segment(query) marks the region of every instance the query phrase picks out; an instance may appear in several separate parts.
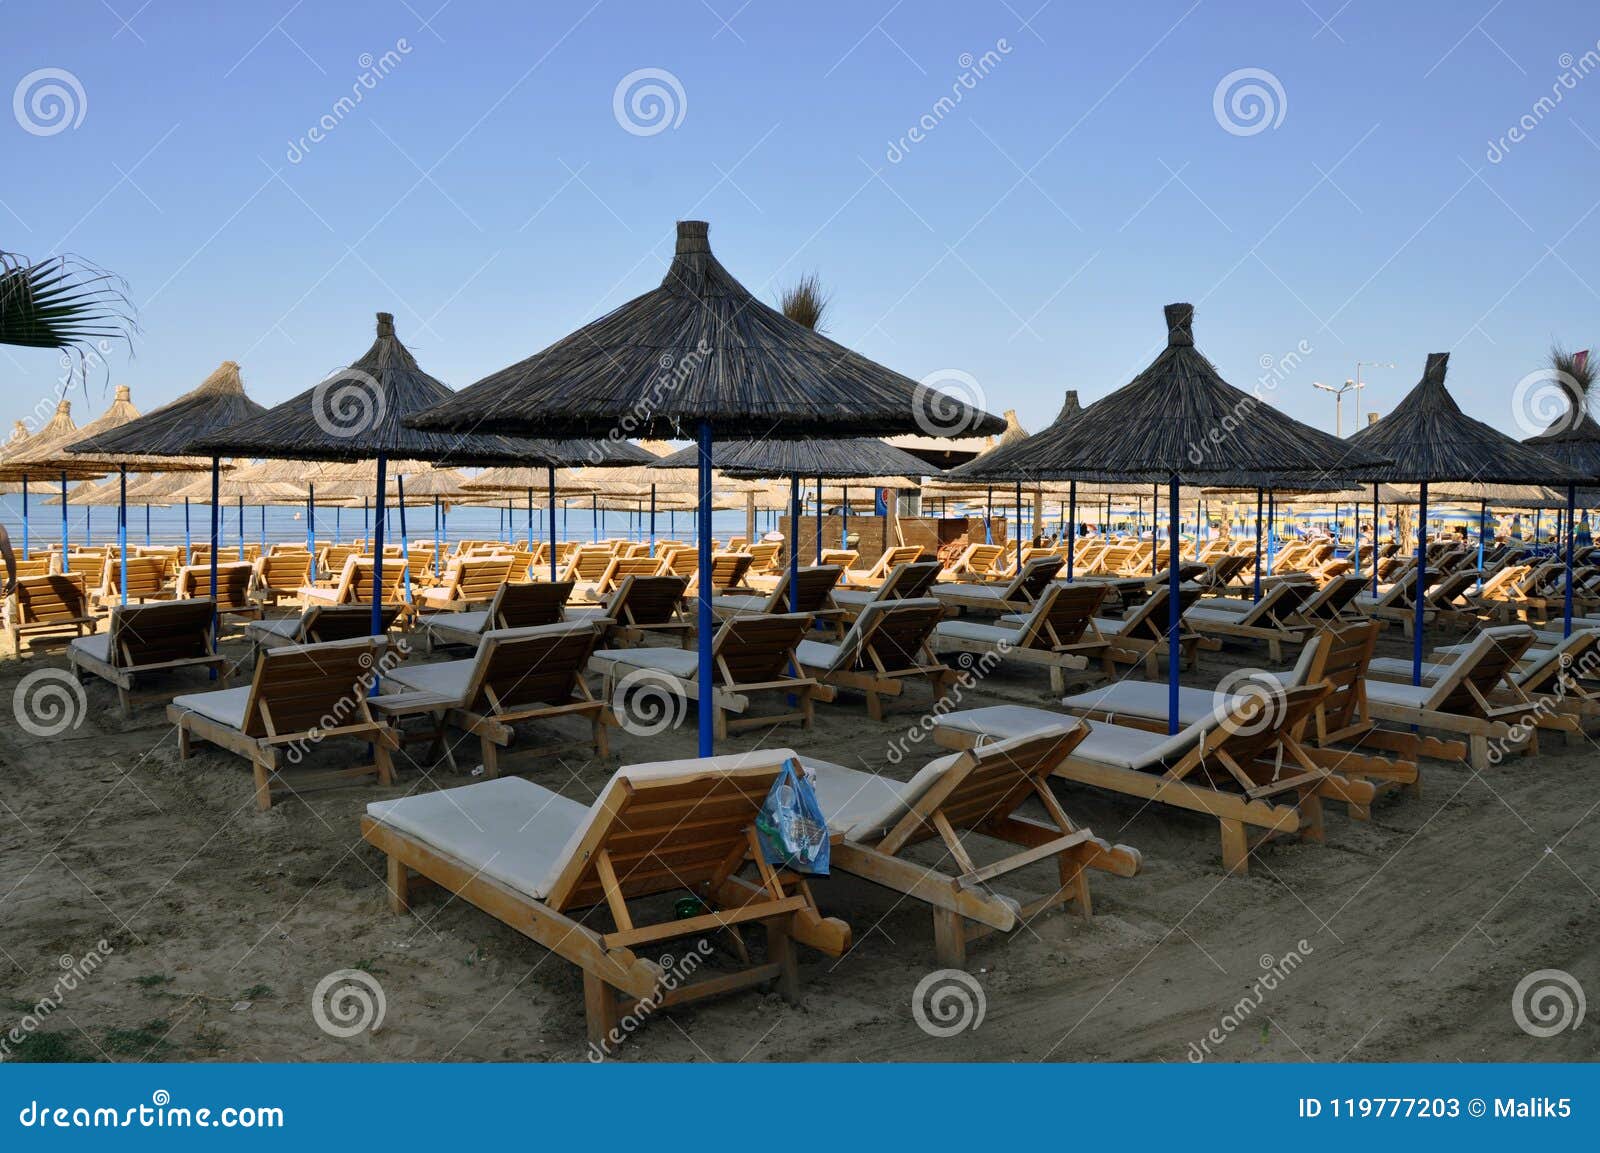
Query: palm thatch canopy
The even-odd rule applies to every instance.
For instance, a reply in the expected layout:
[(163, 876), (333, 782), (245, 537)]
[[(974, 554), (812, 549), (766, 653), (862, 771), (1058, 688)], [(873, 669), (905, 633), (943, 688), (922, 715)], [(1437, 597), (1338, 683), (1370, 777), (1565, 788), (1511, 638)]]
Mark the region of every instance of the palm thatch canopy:
[[(919, 477), (934, 471), (922, 460), (874, 438), (842, 439), (778, 440), (768, 439), (713, 443), (712, 460), (713, 467), (740, 478), (821, 477), (830, 479), (885, 476)], [(698, 468), (700, 455), (697, 446), (689, 446), (652, 464), (651, 470)]]
[[(252, 505), (299, 505), (305, 501), (305, 488), (287, 482), (256, 479), (246, 476), (236, 476), (223, 473), (218, 480), (218, 497), (221, 502), (243, 501)], [(177, 500), (186, 499), (209, 503), (211, 496), (211, 477), (195, 477), (171, 495)], [(134, 499), (130, 491), (130, 503)]]
[[(541, 494), (548, 494), (550, 479), (547, 467), (500, 467), (485, 470), (465, 481), (462, 487), (465, 492), (483, 495), (517, 495), (532, 491)], [(584, 478), (575, 470), (568, 468), (555, 469), (556, 488), (559, 495), (587, 495), (597, 491), (594, 474)]]
[[(926, 390), (915, 381), (878, 364), (796, 322), (756, 298), (712, 256), (705, 221), (679, 221), (675, 256), (660, 286), (628, 302), (527, 359), (488, 376), (413, 422), (423, 428), (462, 430), (485, 429), (537, 436), (599, 436), (619, 427), (628, 435), (687, 438), (701, 422), (710, 422), (717, 437), (882, 435), (915, 430), (927, 401)], [(978, 432), (1001, 431), (1001, 421), (985, 413), (969, 412), (966, 427)]]
[(1013, 444), (1027, 437), (1028, 433), (1022, 427), (1015, 411), (1008, 409), (1003, 414), (1005, 427), (999, 435), (971, 436), (945, 438), (916, 434), (906, 434), (888, 438), (887, 443), (893, 447), (921, 459), (937, 471), (948, 470), (969, 462), (1003, 445)]
[(359, 461), (383, 456), (454, 464), (543, 463), (547, 455), (541, 443), (473, 432), (459, 434), (422, 431), (406, 426), (406, 418), (433, 407), (453, 395), (448, 387), (422, 370), (408, 349), (396, 337), (392, 313), (377, 313), (376, 339), (360, 359), (291, 399), (225, 429), (200, 436), (185, 448), (192, 453), (261, 456), (294, 460)]
[(1166, 306), (1167, 346), (1147, 368), (1126, 385), (1076, 415), (1014, 445), (1002, 447), (951, 473), (952, 480), (1105, 480), (1206, 483), (1221, 477), (1255, 473), (1310, 477), (1341, 474), (1368, 457), (1349, 444), (1286, 416), (1256, 396), (1229, 385), (1195, 346), (1192, 331), (1193, 305), (1179, 303)]
[(210, 469), (209, 457), (185, 456), (184, 451), (193, 441), (267, 412), (266, 408), (250, 399), (245, 392), (238, 363), (226, 359), (196, 388), (162, 407), (110, 430), (93, 433), (86, 430), (66, 450), (72, 453), (85, 455), (103, 464), (136, 463), (144, 470), (199, 471)]
[(1542, 433), (1526, 439), (1522, 442), (1565, 466), (1582, 474), (1588, 482), (1600, 481), (1600, 424), (1586, 411), (1579, 410), (1578, 420), (1574, 421), (1569, 418), (1559, 419)]
[(71, 402), (63, 399), (58, 401), (53, 416), (37, 432), (20, 443), (13, 441), (0, 451), (0, 479), (13, 480), (68, 477), (74, 479), (96, 478), (104, 475), (107, 470), (91, 463), (64, 457), (62, 449), (82, 434), (71, 418)]
[(1464, 415), (1445, 386), (1449, 353), (1429, 353), (1422, 379), (1386, 417), (1354, 434), (1347, 443), (1388, 460), (1390, 464), (1361, 470), (1361, 479), (1410, 483), (1451, 482), (1520, 484), (1562, 484), (1585, 481), (1587, 476), (1510, 437), (1487, 424)]

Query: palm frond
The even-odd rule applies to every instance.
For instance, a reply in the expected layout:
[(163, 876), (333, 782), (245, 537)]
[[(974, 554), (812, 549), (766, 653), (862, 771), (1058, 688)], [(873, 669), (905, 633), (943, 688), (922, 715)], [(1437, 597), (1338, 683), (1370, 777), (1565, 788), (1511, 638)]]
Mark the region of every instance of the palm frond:
[(1576, 390), (1577, 395), (1570, 398), (1576, 409), (1586, 409), (1587, 401), (1596, 378), (1596, 367), (1593, 359), (1587, 350), (1571, 352), (1558, 343), (1552, 346), (1549, 357), (1551, 370), (1569, 391)]
[(104, 349), (86, 347), (113, 341), (128, 341), (136, 326), (124, 281), (116, 275), (71, 255), (58, 255), (35, 263), (20, 255), (0, 250), (0, 344), (78, 352), (80, 356), (96, 354)]
[(780, 293), (779, 302), (780, 309), (787, 318), (817, 332), (825, 331), (822, 322), (830, 305), (831, 296), (823, 290), (819, 278), (813, 273), (803, 275), (797, 282)]

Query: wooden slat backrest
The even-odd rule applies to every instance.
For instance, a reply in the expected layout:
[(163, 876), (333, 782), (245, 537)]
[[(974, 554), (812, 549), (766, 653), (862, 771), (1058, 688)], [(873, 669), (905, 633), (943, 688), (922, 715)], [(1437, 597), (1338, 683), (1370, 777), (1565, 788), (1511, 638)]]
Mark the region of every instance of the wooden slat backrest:
[(556, 623), (562, 619), (564, 608), (573, 590), (573, 582), (508, 582), (500, 587), (489, 609), (491, 628), (524, 628)]
[[(382, 651), (382, 640), (371, 637), (318, 644), (295, 645), (263, 650), (258, 656), (245, 712), (244, 733), (253, 737), (304, 733), (317, 727), (338, 727), (367, 719), (366, 699), (373, 682), (373, 669)], [(266, 724), (270, 715), (271, 733)]]
[(597, 544), (586, 544), (579, 547), (568, 563), (563, 579), (591, 582), (600, 579), (611, 562), (613, 555), (609, 547)]
[(258, 561), (262, 583), (269, 588), (284, 590), (298, 589), (308, 583), (310, 577), (311, 555), (306, 551), (271, 554)]
[(16, 575), (18, 579), (50, 575), (53, 563), (51, 557), (46, 557), (24, 559), (19, 557), (16, 563)]
[(1051, 631), (1056, 643), (1064, 645), (1076, 644), (1082, 639), (1110, 591), (1105, 585), (1055, 585), (1045, 592), (1052, 600), (1043, 610), (1045, 621), (1049, 628), (1036, 634), (1035, 642), (1049, 647)]
[(114, 667), (122, 668), (204, 657), (215, 655), (211, 630), (215, 604), (210, 598), (160, 602), (146, 605), (120, 605), (113, 608), (109, 628), (110, 662)]
[(1036, 600), (1056, 577), (1064, 566), (1064, 560), (1052, 552), (1046, 555), (1033, 557), (1025, 561), (1022, 570), (1019, 574), (1013, 590), (1016, 595), (1031, 601)]
[(589, 656), (595, 646), (600, 631), (593, 626), (582, 622), (545, 626), (528, 635), (516, 636), (508, 632), (493, 632), (482, 637), (468, 686), (465, 707), (486, 714), (532, 705), (563, 703), (573, 698)]
[(780, 772), (783, 759), (776, 757), (769, 763), (698, 773), (689, 768), (681, 775), (630, 780), (624, 774), (612, 780), (596, 803), (582, 838), (548, 894), (548, 903), (557, 910), (585, 908), (606, 900), (597, 862), (602, 849), (607, 855), (625, 900), (663, 892), (688, 891), (724, 875), (728, 861), (748, 839), (748, 832)]
[(342, 572), (350, 558), (359, 556), (362, 550), (358, 545), (330, 545), (323, 552), (318, 564), (318, 571), (325, 573), (337, 573)]
[(824, 548), (819, 564), (836, 566), (842, 569), (847, 569), (853, 566), (858, 559), (860, 554), (857, 550), (840, 548), (836, 549)]
[(497, 589), (509, 581), (514, 558), (508, 555), (492, 555), (487, 557), (468, 558), (462, 561), (456, 577), (455, 598), (459, 600), (477, 601), (489, 599), (495, 595)]
[[(307, 611), (302, 628), (305, 643), (321, 643), (371, 636), (372, 611), (370, 605), (318, 605)], [(381, 629), (385, 632), (392, 628), (401, 610), (400, 605), (385, 605), (380, 613)]]
[(752, 558), (752, 570), (759, 573), (767, 573), (772, 571), (779, 565), (779, 557), (782, 550), (782, 542), (758, 542), (748, 548)]
[[(161, 594), (165, 585), (166, 565), (164, 558), (131, 556), (126, 558), (127, 594), (129, 599), (152, 598)], [(120, 559), (109, 559), (106, 563), (106, 569), (102, 587), (111, 593), (118, 593), (122, 587), (122, 573), (124, 561)]]
[[(1169, 587), (1164, 584), (1157, 587), (1146, 601), (1128, 617), (1118, 635), (1132, 637), (1141, 635), (1146, 639), (1165, 640), (1169, 623)], [(1180, 618), (1199, 597), (1201, 590), (1193, 586), (1181, 585), (1179, 592), (1178, 606)]]
[(188, 566), (179, 572), (178, 595), (187, 598), (212, 598), (217, 601), (219, 612), (253, 607), (249, 594), (254, 567), (251, 562), (231, 561), (219, 563), (217, 567), (217, 590), (212, 589), (210, 563)]
[[(372, 599), (376, 567), (375, 558), (369, 556), (354, 558), (350, 570), (348, 592), (342, 603), (361, 602), (370, 603)], [(405, 586), (409, 583), (409, 569), (397, 559), (385, 556), (383, 570), (384, 595), (382, 599), (387, 603), (403, 599)]]
[(713, 655), (719, 666), (719, 674), (724, 666), (735, 684), (762, 683), (784, 676), (794, 648), (802, 638), (810, 620), (808, 614), (762, 614), (737, 617), (726, 622), (716, 634)]
[(1319, 683), (1273, 693), (1246, 693), (1238, 695), (1217, 730), (1207, 736), (1206, 748), (1223, 750), (1242, 766), (1275, 750), (1285, 737), (1300, 729), (1329, 692), (1327, 686)]
[(743, 581), (751, 566), (752, 559), (748, 553), (717, 553), (713, 555), (711, 573), (713, 590), (720, 592), (737, 586)]
[(1343, 730), (1365, 719), (1364, 680), (1381, 627), (1378, 621), (1363, 621), (1355, 624), (1326, 627), (1317, 634), (1321, 646), (1308, 671), (1308, 683), (1325, 683), (1331, 691), (1321, 703), (1326, 729), (1331, 732)]
[(1473, 663), (1463, 678), (1431, 706), (1437, 711), (1466, 713), (1475, 716), (1483, 716), (1483, 709), (1472, 689), (1486, 699), (1502, 686), (1504, 679), (1514, 671), (1534, 639), (1532, 630), (1511, 635), (1498, 637), (1486, 649), (1481, 658)]
[(870, 653), (886, 672), (891, 673), (928, 666), (930, 657), (926, 649), (929, 637), (943, 618), (944, 609), (937, 601), (901, 600), (882, 603), (870, 617), (864, 612), (856, 626), (864, 631), (861, 640), (863, 659)]
[(88, 614), (88, 597), (86, 580), (81, 572), (18, 578), (14, 591), (17, 609), (17, 625), (41, 624), (83, 617)]
[(843, 574), (843, 569), (834, 563), (799, 568), (794, 589), (797, 599), (791, 596), (786, 577), (779, 587), (783, 594), (782, 601), (772, 610), (778, 612), (793, 611), (811, 613), (820, 612), (832, 606), (831, 595)]
[(677, 576), (629, 576), (623, 581), (607, 604), (606, 615), (627, 624), (642, 627), (671, 623), (679, 613), (686, 597), (688, 582), (685, 578)]

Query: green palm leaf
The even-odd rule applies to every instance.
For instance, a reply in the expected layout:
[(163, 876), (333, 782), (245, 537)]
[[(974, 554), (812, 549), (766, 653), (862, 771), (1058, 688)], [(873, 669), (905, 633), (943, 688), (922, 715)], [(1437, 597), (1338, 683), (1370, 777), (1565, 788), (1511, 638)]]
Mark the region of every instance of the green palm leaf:
[(35, 263), (19, 255), (0, 250), (0, 344), (85, 352), (85, 346), (109, 340), (128, 340), (134, 324), (124, 282), (113, 274), (69, 255), (57, 256)]

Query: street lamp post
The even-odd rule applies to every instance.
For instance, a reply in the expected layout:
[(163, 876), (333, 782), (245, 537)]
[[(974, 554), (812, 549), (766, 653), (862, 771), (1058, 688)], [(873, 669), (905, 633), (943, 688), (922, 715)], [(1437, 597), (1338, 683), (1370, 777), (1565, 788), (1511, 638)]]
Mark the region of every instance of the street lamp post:
[(1336, 387), (1317, 381), (1312, 382), (1314, 388), (1335, 394), (1336, 403), (1336, 436), (1342, 437), (1342, 397), (1347, 392), (1355, 392), (1359, 398), (1359, 390), (1364, 386), (1357, 381), (1347, 380), (1342, 386)]

